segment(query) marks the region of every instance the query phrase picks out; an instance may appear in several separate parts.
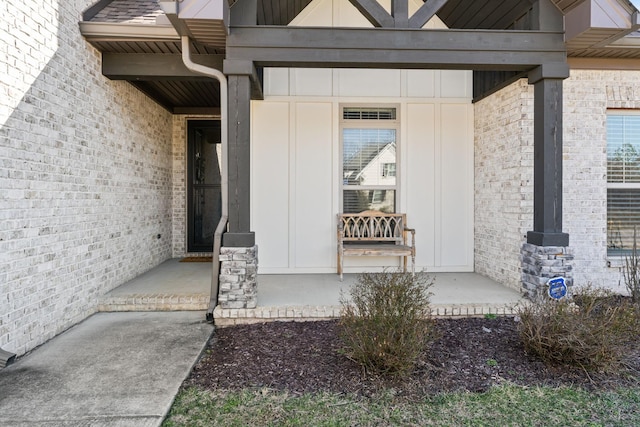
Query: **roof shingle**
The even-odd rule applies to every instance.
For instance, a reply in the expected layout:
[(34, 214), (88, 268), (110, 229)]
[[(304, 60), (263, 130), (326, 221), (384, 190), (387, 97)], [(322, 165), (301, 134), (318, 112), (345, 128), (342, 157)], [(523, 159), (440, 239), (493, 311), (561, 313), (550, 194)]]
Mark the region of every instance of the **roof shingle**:
[(120, 23), (143, 24), (148, 24), (153, 25), (156, 21), (156, 17), (164, 13), (156, 0), (114, 0), (94, 16), (90, 22), (105, 22)]

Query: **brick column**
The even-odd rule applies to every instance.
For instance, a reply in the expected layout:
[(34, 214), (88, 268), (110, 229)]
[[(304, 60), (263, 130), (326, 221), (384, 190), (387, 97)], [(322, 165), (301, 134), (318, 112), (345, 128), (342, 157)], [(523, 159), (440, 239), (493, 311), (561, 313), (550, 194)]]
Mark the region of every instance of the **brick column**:
[(571, 261), (574, 259), (573, 252), (569, 247), (559, 246), (541, 246), (525, 243), (521, 249), (522, 281), (525, 292), (531, 297), (535, 297), (541, 292), (546, 291), (546, 285), (549, 280), (556, 277), (562, 277), (566, 279), (566, 285), (570, 288), (573, 284), (573, 269)]

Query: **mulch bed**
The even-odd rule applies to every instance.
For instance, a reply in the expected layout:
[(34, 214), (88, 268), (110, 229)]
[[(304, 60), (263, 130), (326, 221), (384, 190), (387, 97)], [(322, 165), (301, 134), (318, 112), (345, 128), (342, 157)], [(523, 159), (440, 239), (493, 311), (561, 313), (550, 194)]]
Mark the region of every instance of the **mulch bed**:
[(392, 390), (397, 395), (415, 398), (425, 394), (454, 391), (484, 392), (492, 385), (510, 383), (527, 386), (544, 385), (552, 386), (569, 385), (580, 386), (590, 389), (607, 389), (622, 385), (637, 384), (640, 365), (637, 357), (632, 359), (627, 369), (613, 374), (587, 373), (581, 369), (546, 365), (534, 357), (526, 354), (517, 334), (517, 324), (512, 317), (495, 318), (436, 319), (440, 336), (423, 355), (412, 375), (403, 381), (366, 374), (360, 366), (340, 353), (341, 344), (338, 337), (338, 321), (296, 322), (279, 322), (239, 326), (217, 329), (209, 345), (209, 351), (197, 364), (185, 384), (214, 389), (238, 390), (248, 388), (268, 388), (298, 394), (308, 392), (352, 393), (357, 395), (372, 396), (384, 390)]

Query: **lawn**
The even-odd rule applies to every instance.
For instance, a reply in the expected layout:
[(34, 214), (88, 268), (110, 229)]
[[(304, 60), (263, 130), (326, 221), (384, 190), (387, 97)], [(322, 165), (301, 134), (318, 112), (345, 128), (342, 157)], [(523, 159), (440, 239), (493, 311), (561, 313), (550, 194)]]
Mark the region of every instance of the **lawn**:
[(526, 387), (511, 385), (498, 385), (483, 393), (460, 392), (427, 396), (422, 400), (414, 401), (395, 396), (391, 389), (382, 396), (368, 397), (330, 393), (293, 395), (286, 392), (264, 389), (245, 389), (240, 391), (206, 390), (194, 386), (182, 389), (162, 427), (185, 426), (380, 426), (386, 425), (413, 426), (640, 426), (640, 388), (623, 388), (613, 391), (592, 392), (577, 388)]

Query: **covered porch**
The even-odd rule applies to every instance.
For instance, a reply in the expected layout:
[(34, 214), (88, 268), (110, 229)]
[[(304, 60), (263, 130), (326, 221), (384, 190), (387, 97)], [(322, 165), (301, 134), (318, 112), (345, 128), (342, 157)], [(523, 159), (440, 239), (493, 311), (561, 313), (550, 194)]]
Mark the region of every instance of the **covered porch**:
[[(258, 288), (257, 307), (253, 309), (223, 309), (218, 306), (214, 313), (215, 322), (218, 326), (279, 320), (314, 320), (336, 318), (340, 315), (340, 294), (348, 295), (348, 290), (357, 279), (357, 274), (346, 274), (342, 283), (337, 274), (311, 274), (279, 275), (258, 275)], [(177, 258), (167, 261), (104, 295), (99, 305), (99, 311), (146, 311), (207, 310), (210, 297), (212, 264), (208, 262), (182, 262)], [(519, 292), (501, 285), (481, 275), (474, 273), (432, 273), (435, 282), (431, 290), (432, 313), (437, 316), (481, 316), (487, 314), (505, 315), (512, 314), (515, 306), (522, 298)]]
[[(571, 276), (569, 237), (562, 229), (562, 81), (569, 75), (563, 23), (565, 8), (552, 0), (498, 2), (493, 0), (474, 2), (459, 0), (415, 2), (335, 1), (320, 27), (311, 15), (295, 20), (310, 3), (304, 1), (282, 19), (265, 19), (263, 12), (278, 3), (265, 0), (240, 0), (229, 7), (227, 2), (198, 0), (149, 2), (154, 22), (136, 24), (96, 11), (87, 11), (80, 26), (83, 34), (102, 54), (103, 74), (111, 79), (128, 80), (178, 116), (220, 118), (220, 222), (213, 218), (206, 228), (213, 241), (214, 268), (202, 280), (207, 291), (212, 278), (219, 283), (221, 309), (215, 296), (209, 300), (207, 292), (183, 294), (177, 281), (168, 294), (133, 293), (123, 301), (145, 300), (159, 309), (189, 303), (208, 305), (208, 318), (224, 319), (315, 318), (335, 317), (341, 287), (335, 275), (327, 273), (334, 268), (335, 214), (345, 211), (344, 195), (355, 183), (344, 182), (345, 159), (352, 153), (344, 147), (346, 120), (343, 106), (354, 105), (365, 108), (391, 105), (397, 133), (398, 159), (387, 163), (397, 181), (391, 189), (381, 183), (368, 185), (373, 190), (397, 193), (394, 211), (408, 213), (421, 234), (418, 256), (427, 270), (457, 273), (436, 273), (433, 303), (441, 315), (468, 315), (497, 312), (505, 305), (494, 295), (479, 301), (479, 296), (489, 295), (477, 285), (474, 241), (493, 241), (496, 234), (474, 235), (473, 103), (524, 77), (534, 89), (534, 118), (527, 131), (533, 138), (532, 176), (524, 178), (523, 185), (533, 182), (532, 227), (527, 223), (526, 244), (518, 229), (519, 239), (495, 257), (526, 261), (523, 289), (533, 293), (549, 279), (544, 274)], [(192, 201), (182, 196), (197, 176), (178, 153), (173, 160), (185, 170), (177, 170), (174, 239), (185, 239), (184, 215)], [(231, 285), (222, 279), (240, 275), (244, 294), (226, 298)], [(445, 73), (459, 77), (467, 72), (464, 95), (448, 89), (461, 87)], [(353, 265), (351, 272), (388, 265), (386, 260), (374, 265)], [(555, 255), (552, 271), (541, 273), (540, 265)], [(258, 246), (261, 250), (260, 271), (275, 274), (256, 278)], [(194, 252), (174, 243), (173, 257)], [(361, 81), (367, 82), (363, 93), (356, 90)], [(132, 283), (110, 292), (114, 297)], [(427, 25), (433, 20), (440, 23), (437, 29)], [(179, 152), (186, 145), (176, 142)], [(498, 226), (516, 228), (503, 222)]]

